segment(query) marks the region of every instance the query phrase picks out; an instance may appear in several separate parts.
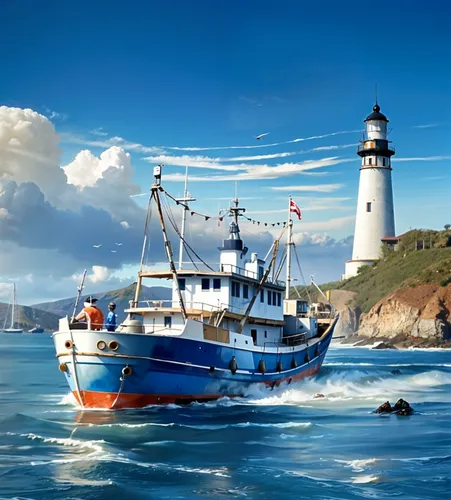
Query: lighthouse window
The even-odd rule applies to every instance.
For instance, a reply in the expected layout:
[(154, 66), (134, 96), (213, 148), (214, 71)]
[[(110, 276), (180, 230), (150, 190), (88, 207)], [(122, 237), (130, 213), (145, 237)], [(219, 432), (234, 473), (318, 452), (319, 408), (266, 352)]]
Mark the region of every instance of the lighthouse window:
[(247, 284), (243, 284), (243, 298), (247, 299), (249, 294), (249, 288)]
[(264, 292), (263, 288), (260, 292), (260, 302), (263, 303), (264, 303)]
[(209, 291), (210, 287), (210, 279), (205, 278), (201, 280), (201, 283), (202, 291)]
[(372, 157), (368, 158), (368, 165), (372, 165), (372, 158), (370, 158)]
[(180, 291), (184, 291), (186, 286), (186, 282), (184, 278), (179, 278), (178, 281), (179, 285), (179, 289)]
[(386, 166), (386, 159), (384, 158), (382, 158), (382, 165), (385, 166)]
[(219, 291), (221, 288), (221, 279), (217, 278), (213, 279), (213, 287), (214, 291)]
[(368, 213), (371, 212), (372, 208), (372, 206), (371, 202), (367, 202), (367, 205), (366, 210)]

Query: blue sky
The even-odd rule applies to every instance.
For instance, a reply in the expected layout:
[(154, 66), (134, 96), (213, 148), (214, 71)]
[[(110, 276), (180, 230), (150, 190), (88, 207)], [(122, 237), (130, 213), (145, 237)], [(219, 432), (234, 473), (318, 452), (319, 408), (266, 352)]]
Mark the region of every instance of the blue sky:
[[(8, 0), (1, 3), (2, 77), (0, 81), (0, 103), (9, 107), (30, 108), (50, 118), (60, 136), (61, 166), (70, 163), (82, 148), (98, 156), (111, 145), (118, 144), (131, 154), (134, 180), (145, 192), (151, 180), (152, 166), (164, 156), (169, 190), (179, 195), (183, 184), (173, 176), (184, 172), (184, 163), (190, 164), (190, 191), (198, 198), (196, 209), (216, 213), (219, 199), (222, 207), (233, 194), (235, 176), (249, 175), (253, 180), (238, 180), (238, 190), (253, 218), (270, 221), (281, 220), (289, 192), (303, 209), (303, 222), (298, 224), (298, 231), (323, 234), (339, 240), (352, 234), (360, 162), (355, 152), (364, 120), (374, 104), (376, 83), (381, 107), (390, 120), (391, 138), (396, 146), (393, 175), (397, 233), (412, 227), (441, 227), (449, 221), (451, 202), (448, 193), (451, 156), (451, 36), (449, 28), (451, 5), (445, 1), (354, 2), (240, 1), (109, 2)], [(282, 165), (271, 178), (259, 178), (259, 171)], [(336, 262), (328, 277), (338, 277), (342, 270)], [(312, 170), (304, 170), (306, 161), (318, 162)], [(223, 148), (191, 151), (170, 148)], [(258, 142), (254, 137), (260, 133), (270, 133)], [(299, 165), (288, 172), (287, 163)], [(195, 181), (217, 176), (216, 181)]]

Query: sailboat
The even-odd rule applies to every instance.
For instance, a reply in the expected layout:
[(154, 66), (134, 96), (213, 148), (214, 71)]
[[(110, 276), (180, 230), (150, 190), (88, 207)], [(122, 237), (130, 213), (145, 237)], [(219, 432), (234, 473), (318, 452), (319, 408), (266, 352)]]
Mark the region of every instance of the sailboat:
[(11, 320), (10, 327), (6, 328), (7, 319), (8, 317), (8, 312), (5, 316), (4, 326), (2, 331), (6, 333), (23, 333), (23, 329), (17, 328), (15, 328), (15, 323), (16, 301), (16, 287), (14, 282), (13, 284), (11, 298), (9, 303), (8, 310), (11, 309)]
[[(269, 391), (282, 384), (288, 385), (313, 375), (320, 370), (327, 352), (338, 317), (332, 306), (321, 308), (319, 315), (307, 301), (290, 298), (291, 266), (290, 256), (293, 248), (291, 209), (281, 231), (264, 259), (255, 252), (249, 252), (241, 237), (240, 224), (245, 209), (240, 207), (237, 195), (227, 212), (231, 219), (228, 236), (219, 248), (219, 266), (208, 265), (188, 243), (183, 232), (179, 231), (169, 205), (171, 201), (183, 207), (182, 226), (188, 209), (186, 192), (183, 201), (172, 196), (161, 184), (161, 165), (155, 168), (146, 221), (140, 268), (138, 273), (135, 295), (126, 311), (127, 317), (115, 331), (109, 331), (102, 325), (74, 322), (76, 308), (81, 295), (85, 273), (79, 288), (72, 319), (67, 316), (59, 319), (59, 330), (52, 335), (60, 370), (65, 376), (71, 391), (82, 408), (102, 408), (111, 409), (144, 407), (150, 404), (187, 403), (194, 401), (207, 401), (225, 397), (244, 397), (252, 385), (257, 384)], [(146, 258), (148, 254), (151, 217), (157, 211), (157, 223), (160, 227), (168, 264), (166, 269), (146, 268)], [(144, 300), (141, 296), (142, 282), (144, 278), (172, 280), (172, 300)], [(195, 268), (183, 268), (181, 250), (178, 270), (175, 265), (166, 220), (170, 223)], [(275, 268), (280, 241), (287, 232), (286, 255)], [(285, 258), (287, 277), (285, 283), (279, 279)], [(200, 269), (190, 255), (196, 256), (206, 268)], [(212, 217), (199, 214), (207, 220)], [(158, 244), (152, 241), (152, 250)]]

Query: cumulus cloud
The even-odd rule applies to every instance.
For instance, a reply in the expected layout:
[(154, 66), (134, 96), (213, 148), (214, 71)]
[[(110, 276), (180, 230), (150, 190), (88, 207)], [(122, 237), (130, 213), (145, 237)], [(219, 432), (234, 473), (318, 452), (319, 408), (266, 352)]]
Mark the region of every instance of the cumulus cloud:
[[(86, 279), (91, 283), (99, 283), (103, 282), (107, 280), (111, 277), (112, 273), (106, 266), (93, 265), (92, 268), (92, 273), (86, 275)], [(72, 279), (78, 283), (82, 278), (83, 273), (78, 274), (73, 274)]]

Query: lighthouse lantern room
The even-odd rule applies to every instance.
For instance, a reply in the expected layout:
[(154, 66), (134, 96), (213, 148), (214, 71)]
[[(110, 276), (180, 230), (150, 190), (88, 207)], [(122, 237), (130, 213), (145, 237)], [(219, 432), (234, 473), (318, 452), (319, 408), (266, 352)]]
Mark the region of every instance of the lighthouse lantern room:
[(395, 154), (395, 150), (388, 138), (387, 128), (388, 120), (385, 115), (380, 112), (380, 106), (376, 103), (373, 108), (373, 112), (365, 119), (366, 129), (364, 140), (359, 144), (357, 153), (361, 158), (360, 176), (353, 248), (352, 260), (346, 262), (344, 278), (349, 278), (357, 274), (358, 269), (364, 265), (370, 265), (381, 257), (381, 238), (395, 236), (394, 211), (391, 172), (391, 157)]

